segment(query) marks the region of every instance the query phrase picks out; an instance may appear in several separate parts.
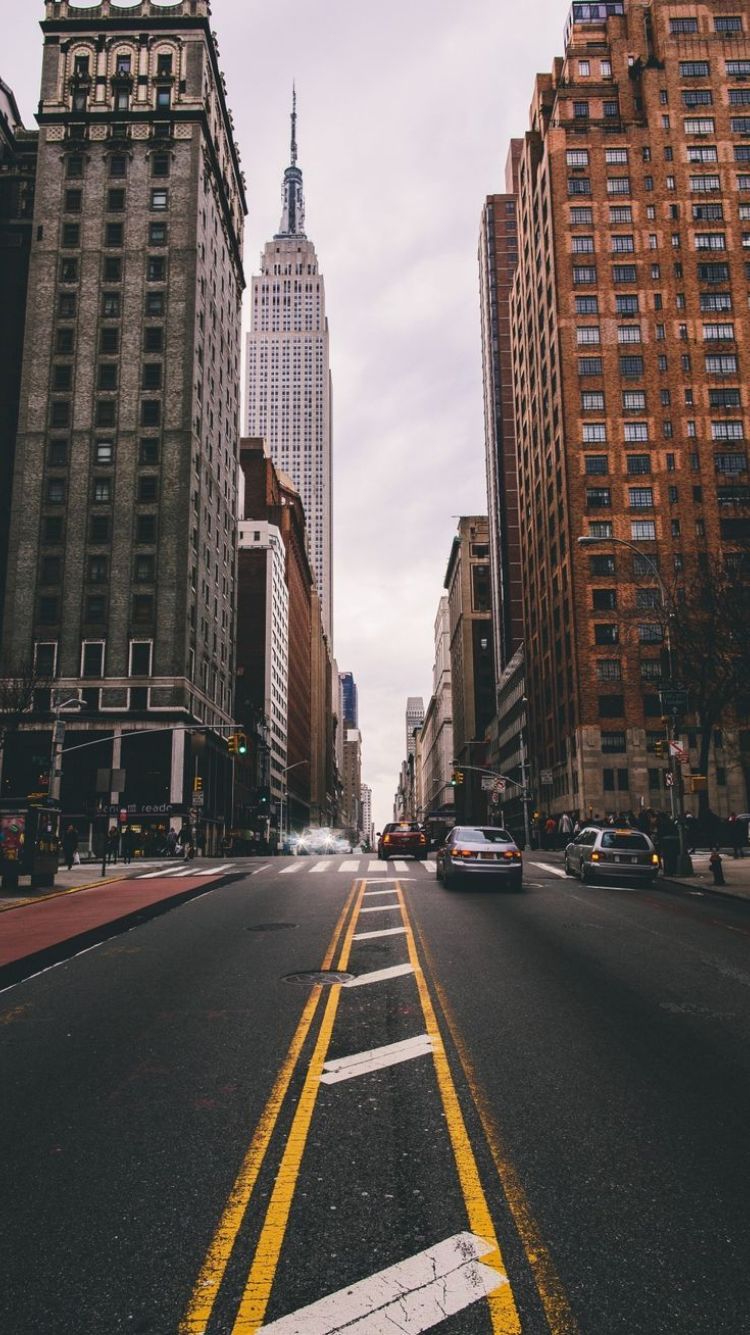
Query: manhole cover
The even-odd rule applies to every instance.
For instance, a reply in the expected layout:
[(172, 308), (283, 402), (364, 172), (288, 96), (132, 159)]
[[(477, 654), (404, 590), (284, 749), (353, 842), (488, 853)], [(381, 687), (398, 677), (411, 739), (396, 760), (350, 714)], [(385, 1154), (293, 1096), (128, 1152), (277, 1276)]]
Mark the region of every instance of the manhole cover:
[(284, 976), (283, 981), (290, 983), (297, 983), (311, 985), (333, 985), (346, 983), (356, 976), (346, 971), (303, 971)]
[(262, 924), (246, 928), (246, 931), (259, 933), (283, 930), (296, 928), (297, 924), (287, 923), (282, 922), (280, 923), (270, 923)]

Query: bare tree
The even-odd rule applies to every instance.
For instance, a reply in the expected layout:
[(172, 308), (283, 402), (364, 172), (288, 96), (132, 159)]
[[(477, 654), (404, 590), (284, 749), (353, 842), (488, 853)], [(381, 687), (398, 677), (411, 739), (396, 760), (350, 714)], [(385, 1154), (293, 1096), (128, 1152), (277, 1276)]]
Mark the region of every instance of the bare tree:
[[(698, 563), (687, 582), (679, 587), (667, 611), (674, 676), (689, 693), (689, 715), (696, 715), (696, 729), (699, 739), (699, 774), (707, 775), (713, 731), (726, 716), (741, 715), (747, 711), (750, 694), (750, 586), (747, 555), (732, 566), (720, 559)], [(708, 792), (700, 792), (700, 811), (703, 816), (708, 811)]]
[(52, 679), (42, 676), (31, 661), (23, 661), (15, 664), (8, 664), (4, 670), (4, 675), (0, 676), (0, 771), (7, 735), (16, 731), (24, 716), (33, 707), (36, 690), (51, 688)]

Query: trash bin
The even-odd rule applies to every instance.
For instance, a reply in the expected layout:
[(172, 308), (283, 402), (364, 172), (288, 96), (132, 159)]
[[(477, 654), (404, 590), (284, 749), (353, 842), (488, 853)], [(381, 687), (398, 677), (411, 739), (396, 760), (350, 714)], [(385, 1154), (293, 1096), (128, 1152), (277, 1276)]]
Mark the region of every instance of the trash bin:
[(678, 869), (680, 848), (680, 841), (678, 835), (663, 836), (660, 842), (660, 849), (663, 865), (664, 874), (668, 876), (675, 875)]

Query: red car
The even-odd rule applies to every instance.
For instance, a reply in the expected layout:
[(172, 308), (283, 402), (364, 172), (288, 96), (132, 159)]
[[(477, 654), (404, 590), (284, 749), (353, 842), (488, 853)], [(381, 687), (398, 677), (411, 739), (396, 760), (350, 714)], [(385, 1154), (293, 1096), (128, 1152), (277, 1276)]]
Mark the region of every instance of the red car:
[(378, 838), (377, 855), (380, 860), (407, 855), (411, 855), (418, 860), (426, 860), (429, 849), (428, 837), (423, 827), (417, 822), (403, 821), (387, 824)]

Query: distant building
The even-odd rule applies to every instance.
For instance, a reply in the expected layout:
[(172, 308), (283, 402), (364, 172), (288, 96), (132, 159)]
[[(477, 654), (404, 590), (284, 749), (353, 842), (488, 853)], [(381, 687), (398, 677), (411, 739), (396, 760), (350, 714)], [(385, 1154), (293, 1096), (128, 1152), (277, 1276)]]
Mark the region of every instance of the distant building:
[(341, 684), (344, 723), (348, 726), (355, 728), (359, 727), (358, 712), (358, 689), (354, 678), (351, 672), (340, 673), (339, 679)]
[(18, 418), (29, 265), (31, 251), (38, 138), (38, 133), (24, 130), (13, 92), (0, 79), (0, 290), (2, 297), (0, 304), (0, 493), (0, 645), (2, 641), (3, 614), (12, 495), (12, 488)]
[(362, 833), (365, 839), (372, 845), (374, 834), (374, 830), (372, 812), (372, 788), (368, 785), (362, 783), (361, 790)]
[(361, 735), (357, 729), (346, 729), (344, 745), (343, 797), (342, 825), (358, 838), (362, 831), (361, 790), (362, 742)]
[[(237, 665), (236, 714), (244, 727), (267, 751), (267, 780), (265, 764), (257, 765), (253, 786), (264, 787), (266, 780), (270, 791), (270, 802), (276, 815), (280, 810), (287, 757), (289, 654), (289, 597), (286, 579), (286, 551), (280, 529), (266, 520), (252, 518), (239, 523)], [(254, 805), (259, 806), (256, 793)]]
[[(488, 534), (488, 521), (484, 515), (460, 518), (445, 577), (449, 614), (453, 734), (455, 766), (480, 767), (485, 759), (485, 732), (495, 712), (495, 692)], [(481, 776), (468, 767), (455, 793), (457, 821), (483, 818), (486, 805), (481, 795)]]
[(292, 116), (291, 162), (284, 175), (283, 214), (278, 234), (266, 244), (261, 259), (261, 273), (252, 280), (251, 330), (247, 338), (247, 434), (265, 438), (275, 465), (289, 476), (300, 495), (306, 516), (312, 565), (321, 600), (325, 633), (332, 646), (332, 396), (324, 280), (319, 269), (314, 243), (306, 235), (302, 171), (297, 162), (296, 94)]
[(425, 713), (424, 701), (422, 697), (408, 697), (405, 716), (405, 755), (407, 759), (414, 753), (414, 730), (423, 724)]
[(455, 808), (455, 791), (451, 783), (454, 765), (450, 644), (450, 625), (448, 596), (444, 594), (440, 600), (434, 626), (435, 654), (433, 673), (433, 692), (427, 708), (419, 745), (420, 787), (424, 821), (437, 827), (452, 822)]
[(518, 258), (516, 216), (517, 168), (524, 142), (512, 139), (506, 167), (506, 193), (488, 196), (482, 213), (479, 250), (479, 263), (489, 547), (493, 616), (495, 668), (499, 676), (523, 640), (523, 612), (520, 515), (519, 511), (510, 326), (510, 295)]

